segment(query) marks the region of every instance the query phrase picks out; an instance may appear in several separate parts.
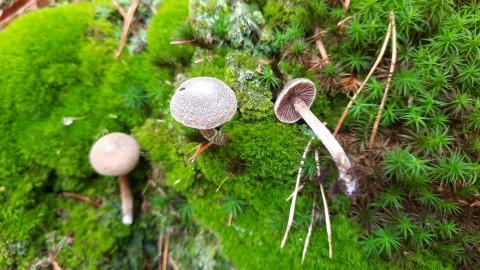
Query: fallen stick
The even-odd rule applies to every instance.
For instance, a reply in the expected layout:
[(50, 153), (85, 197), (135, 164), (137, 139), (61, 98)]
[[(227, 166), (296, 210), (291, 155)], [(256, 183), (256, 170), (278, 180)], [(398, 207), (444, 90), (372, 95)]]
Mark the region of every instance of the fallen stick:
[(295, 206), (297, 195), (297, 191), (299, 187), (299, 184), (302, 172), (302, 167), (304, 163), (304, 161), (309, 150), (313, 140), (315, 137), (314, 135), (311, 140), (308, 143), (303, 154), (298, 172), (297, 177), (296, 183), (292, 199), (292, 203), (291, 204), (289, 217), (286, 230), (281, 244), (281, 248), (283, 248), (285, 244), (288, 237), (288, 234), (290, 230), (293, 220), (295, 210)]
[(386, 34), (384, 42), (381, 49), (380, 53), (377, 58), (369, 73), (365, 79), (362, 84), (356, 92), (344, 110), (338, 122), (333, 134), (335, 136), (337, 135), (349, 111), (355, 100), (364, 88), (366, 84), (370, 78), (373, 74), (384, 55), (392, 30), (392, 26), (391, 21), (388, 26), (387, 34)]
[(127, 40), (128, 32), (131, 22), (132, 22), (135, 11), (140, 1), (141, 0), (133, 0), (126, 14), (126, 17), (124, 17), (124, 23), (121, 37), (120, 41), (119, 46), (115, 54), (115, 58), (118, 59), (122, 52)]
[(372, 133), (370, 137), (369, 148), (372, 149), (377, 131), (380, 122), (383, 109), (385, 105), (387, 96), (395, 68), (397, 53), (396, 33), (395, 18), (393, 11), (390, 14), (390, 23), (392, 31), (392, 56), (390, 68), (384, 93), (376, 118), (372, 131)]

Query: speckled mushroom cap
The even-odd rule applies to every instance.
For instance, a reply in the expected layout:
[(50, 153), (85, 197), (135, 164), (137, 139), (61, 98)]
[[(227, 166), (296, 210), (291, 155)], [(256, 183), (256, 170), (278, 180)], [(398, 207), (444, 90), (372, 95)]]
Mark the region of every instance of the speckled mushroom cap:
[(294, 109), (294, 98), (296, 97), (300, 98), (309, 108), (311, 106), (315, 98), (316, 93), (316, 89), (314, 83), (307, 79), (303, 78), (297, 78), (299, 79), (294, 79), (288, 82), (282, 91), (279, 95), (276, 101), (274, 108), (275, 113), (277, 117), (281, 122), (288, 123), (293, 123), (299, 120), (302, 116)]
[(225, 83), (218, 79), (209, 77), (196, 77), (188, 80), (181, 84), (171, 99), (170, 106), (171, 112), (174, 118), (186, 126), (199, 129), (210, 129), (215, 128), (229, 121), (236, 112), (237, 106), (237, 100), (233, 90), (228, 87)]
[(114, 132), (106, 135), (97, 140), (91, 148), (89, 156), (90, 162), (95, 171), (102, 175), (109, 176), (121, 176), (126, 175), (131, 171), (132, 171), (139, 161), (140, 151), (139, 143), (131, 136), (120, 132)]

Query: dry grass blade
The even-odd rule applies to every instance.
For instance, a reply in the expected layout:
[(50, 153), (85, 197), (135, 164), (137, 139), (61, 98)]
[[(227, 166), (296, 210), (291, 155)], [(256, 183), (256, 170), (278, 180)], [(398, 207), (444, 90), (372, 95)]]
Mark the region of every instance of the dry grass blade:
[(313, 136), (311, 140), (308, 143), (303, 153), (299, 169), (298, 171), (296, 183), (293, 195), (292, 200), (289, 217), (286, 230), (281, 244), (281, 248), (283, 248), (287, 240), (289, 231), (293, 222), (293, 220), (295, 209), (295, 205), (297, 196), (297, 192), (299, 187), (300, 180), (302, 172), (302, 167), (307, 154), (308, 153), (312, 143), (315, 136)]
[(392, 56), (390, 68), (388, 77), (384, 93), (376, 119), (373, 127), (372, 132), (370, 137), (369, 148), (372, 149), (377, 131), (378, 127), (385, 104), (392, 78), (395, 67), (397, 54), (396, 41), (396, 34), (395, 17), (393, 11), (390, 14), (390, 23), (392, 30)]
[(115, 58), (118, 59), (122, 52), (127, 40), (128, 32), (131, 22), (132, 22), (135, 11), (140, 1), (141, 0), (133, 0), (127, 12), (126, 11), (126, 16), (124, 17), (124, 21), (122, 33), (120, 41), (119, 46), (115, 54)]
[[(324, 209), (325, 220), (327, 233), (327, 239), (329, 247), (329, 257), (331, 260), (333, 256), (332, 237), (331, 226), (329, 214), (328, 205), (323, 186), (323, 184), (320, 184), (320, 190), (321, 192)], [(315, 150), (315, 160), (318, 177), (320, 177), (321, 173), (319, 161), (319, 155), (318, 150)]]
[(301, 263), (303, 264), (305, 259), (309, 244), (313, 228), (314, 219), (315, 215), (315, 210), (316, 198), (314, 197), (312, 205), (311, 216), (310, 223), (307, 234), (303, 252), (302, 257)]
[(369, 73), (365, 79), (362, 83), (362, 84), (356, 92), (346, 107), (339, 120), (333, 134), (335, 136), (337, 135), (349, 111), (355, 100), (364, 88), (366, 84), (370, 78), (373, 74), (384, 55), (391, 34), (392, 28), (392, 26), (391, 21), (388, 26), (387, 35), (386, 33), (385, 39), (380, 52), (376, 60)]

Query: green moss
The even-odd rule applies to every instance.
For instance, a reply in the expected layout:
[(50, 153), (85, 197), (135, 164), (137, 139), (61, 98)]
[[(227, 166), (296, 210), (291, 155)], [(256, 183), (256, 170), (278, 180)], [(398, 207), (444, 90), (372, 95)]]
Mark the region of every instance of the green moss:
[(148, 34), (147, 45), (149, 51), (156, 63), (164, 65), (164, 64), (177, 66), (180, 64), (188, 63), (193, 53), (193, 49), (191, 47), (182, 45), (174, 45), (170, 44), (171, 39), (176, 29), (185, 22), (188, 15), (189, 0), (165, 0), (159, 5), (157, 14), (153, 17)]

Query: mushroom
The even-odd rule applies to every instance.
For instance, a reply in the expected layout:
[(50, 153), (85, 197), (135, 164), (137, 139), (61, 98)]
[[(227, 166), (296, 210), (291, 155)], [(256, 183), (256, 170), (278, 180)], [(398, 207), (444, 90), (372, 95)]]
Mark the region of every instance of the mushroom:
[(128, 173), (132, 171), (138, 163), (140, 155), (140, 148), (138, 143), (132, 136), (119, 132), (115, 132), (104, 136), (97, 140), (92, 147), (89, 154), (90, 163), (96, 172), (105, 176), (113, 176), (118, 177), (120, 185), (122, 208), (122, 223), (128, 225), (132, 223), (133, 219), (133, 199), (128, 180)]
[(357, 182), (354, 170), (350, 162), (343, 149), (335, 138), (330, 132), (316, 117), (309, 109), (313, 102), (316, 94), (315, 84), (306, 78), (299, 78), (288, 82), (278, 97), (274, 107), (275, 113), (278, 119), (285, 123), (294, 123), (302, 117), (325, 146), (332, 157), (339, 171), (339, 181), (344, 192), (348, 197), (352, 197), (356, 189)]
[(188, 80), (181, 84), (176, 91), (171, 100), (170, 105), (172, 116), (179, 122), (188, 127), (199, 129), (202, 135), (211, 143), (222, 146), (227, 144), (230, 139), (229, 135), (216, 130), (216, 128), (230, 120), (236, 112), (237, 106), (237, 100), (233, 90), (228, 87), (225, 83), (218, 79), (209, 77), (196, 77)]

